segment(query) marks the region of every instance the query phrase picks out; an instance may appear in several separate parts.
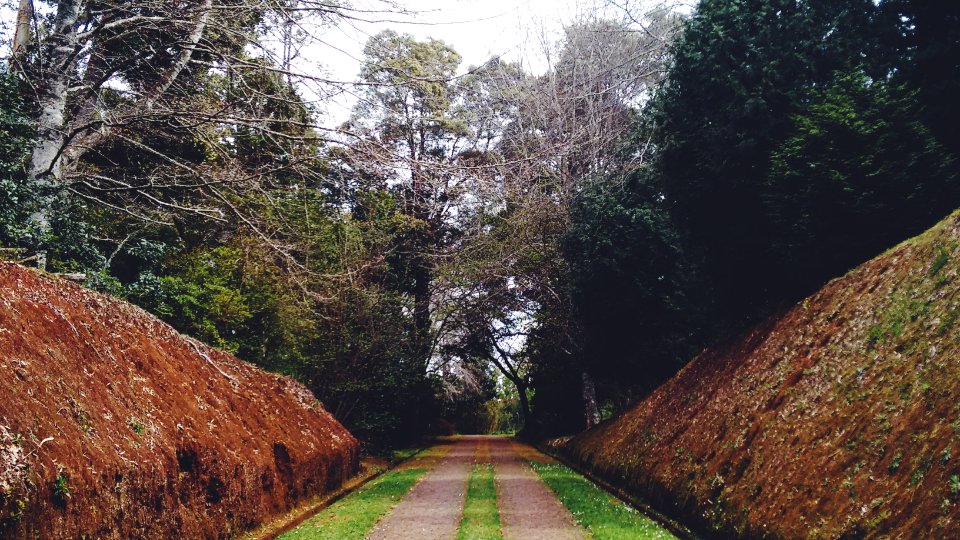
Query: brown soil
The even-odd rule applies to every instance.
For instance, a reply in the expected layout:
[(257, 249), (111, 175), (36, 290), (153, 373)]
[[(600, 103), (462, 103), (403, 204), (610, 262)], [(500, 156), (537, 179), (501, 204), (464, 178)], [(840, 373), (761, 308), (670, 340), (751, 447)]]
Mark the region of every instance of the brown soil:
[(381, 520), (367, 538), (371, 540), (395, 540), (402, 539), (435, 540), (456, 538), (457, 532), (463, 511), (468, 480), (479, 444), (478, 438), (466, 437), (457, 440), (439, 461), (392, 510), (386, 517)]
[(504, 438), (490, 439), (490, 450), (495, 467), (499, 510), (504, 540), (582, 540), (584, 536), (571, 515), (525, 460), (523, 454), (535, 454), (538, 460), (550, 459), (529, 447)]
[(0, 264), (0, 421), (0, 537), (223, 538), (249, 528), (315, 494), (333, 490), (357, 470), (358, 443), (305, 388), (288, 378), (267, 374), (242, 361), (179, 334), (158, 319), (133, 306), (12, 264)]
[(704, 352), (669, 382), (617, 418), (573, 439), (565, 446), (568, 455), (601, 476), (651, 501), (667, 514), (682, 515), (707, 530), (751, 538), (957, 538), (960, 521), (960, 339), (960, 213), (955, 213), (930, 231), (895, 248), (834, 281), (780, 317), (771, 320), (732, 344)]

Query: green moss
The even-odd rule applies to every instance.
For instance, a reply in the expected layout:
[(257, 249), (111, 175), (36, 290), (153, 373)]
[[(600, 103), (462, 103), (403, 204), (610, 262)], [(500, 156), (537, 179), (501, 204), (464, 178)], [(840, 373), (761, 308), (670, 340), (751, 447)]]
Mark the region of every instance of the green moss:
[(939, 245), (936, 251), (937, 253), (929, 273), (930, 277), (936, 276), (946, 265), (949, 261), (950, 255), (945, 246)]
[(888, 467), (888, 471), (891, 475), (898, 471), (901, 465), (903, 454), (898, 452), (891, 461)]
[(925, 459), (920, 462), (919, 466), (915, 469), (911, 476), (909, 480), (909, 485), (912, 487), (918, 485), (923, 479), (931, 467), (931, 463), (929, 459)]
[(960, 314), (957, 309), (949, 309), (944, 315), (941, 319), (941, 323), (938, 329), (938, 334), (942, 336), (946, 335), (949, 330), (953, 327), (956, 322), (958, 317)]
[(421, 452), (424, 449), (417, 447), (412, 448), (405, 448), (392, 451), (390, 457), (390, 461), (393, 463), (398, 463), (406, 460)]

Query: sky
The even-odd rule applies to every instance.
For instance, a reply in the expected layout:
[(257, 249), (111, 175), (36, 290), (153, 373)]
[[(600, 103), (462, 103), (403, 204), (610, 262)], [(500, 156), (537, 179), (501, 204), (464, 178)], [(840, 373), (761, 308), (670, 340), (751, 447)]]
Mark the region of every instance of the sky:
[[(547, 64), (541, 53), (545, 44), (559, 40), (563, 27), (575, 21), (585, 13), (590, 13), (609, 5), (605, 0), (345, 0), (347, 17), (312, 34), (321, 41), (304, 48), (295, 64), (300, 72), (343, 82), (356, 81), (361, 63), (363, 46), (370, 37), (385, 29), (391, 29), (423, 39), (430, 37), (445, 41), (462, 55), (461, 73), (496, 56), (502, 56), (505, 60), (521, 62), (529, 72), (545, 72)], [(309, 100), (316, 100), (326, 112), (321, 121), (328, 125), (336, 125), (346, 120), (356, 99), (348, 88), (338, 96), (320, 98), (320, 93), (304, 87), (303, 94)], [(8, 53), (16, 9), (14, 0), (0, 0), (0, 35), (3, 39), (0, 56)], [(619, 4), (650, 5), (658, 0), (616, 0)], [(49, 9), (45, 2), (38, 0), (34, 3), (38, 10)], [(696, 0), (677, 0), (682, 3), (692, 3)], [(621, 15), (615, 8), (610, 14)]]
[[(595, 2), (570, 0), (401, 0), (397, 3), (410, 13), (362, 13), (385, 9), (385, 3), (378, 0), (352, 0), (350, 14), (364, 20), (343, 20), (322, 32), (323, 45), (304, 51), (303, 69), (322, 73), (339, 82), (356, 80), (360, 68), (363, 46), (370, 37), (383, 30), (390, 29), (424, 39), (429, 37), (442, 40), (453, 47), (464, 58), (459, 71), (464, 72), (471, 66), (480, 65), (494, 56), (502, 56), (505, 60), (521, 62), (531, 72), (543, 72), (547, 64), (540, 53), (545, 42), (557, 42), (564, 27), (592, 8)], [(336, 123), (346, 120), (355, 99), (347, 93), (327, 105), (327, 120)]]
[[(348, 77), (355, 76), (359, 66), (363, 46), (369, 37), (384, 29), (390, 29), (411, 34), (420, 39), (431, 37), (445, 41), (460, 53), (464, 60), (464, 67), (480, 64), (495, 55), (504, 55), (513, 60), (520, 60), (529, 45), (536, 42), (539, 27), (556, 38), (564, 23), (573, 21), (578, 13), (584, 11), (588, 2), (569, 0), (402, 0), (400, 3), (410, 14), (355, 15), (368, 18), (370, 22), (344, 20), (325, 33), (328, 43), (342, 50), (342, 54), (332, 50), (327, 62), (333, 72)], [(374, 0), (353, 0), (350, 5), (357, 10), (383, 8), (384, 3)]]

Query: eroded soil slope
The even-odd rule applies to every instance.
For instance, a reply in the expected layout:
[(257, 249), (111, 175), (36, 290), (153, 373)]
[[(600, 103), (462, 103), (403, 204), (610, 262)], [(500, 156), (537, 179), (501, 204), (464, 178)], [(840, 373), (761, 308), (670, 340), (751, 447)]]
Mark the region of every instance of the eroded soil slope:
[(1, 263), (0, 272), (0, 537), (213, 538), (229, 536), (289, 507), (299, 499), (337, 487), (357, 469), (358, 443), (305, 388), (288, 378), (272, 375), (184, 336), (139, 308), (12, 264)]
[(960, 312), (960, 213), (955, 213), (932, 230), (893, 249), (832, 282), (781, 317), (771, 320), (732, 345), (704, 352), (669, 382), (619, 417), (573, 439), (564, 448), (569, 455), (601, 475), (641, 495), (668, 512), (697, 521), (704, 528), (753, 538), (835, 538), (839, 537), (956, 538), (960, 529)]

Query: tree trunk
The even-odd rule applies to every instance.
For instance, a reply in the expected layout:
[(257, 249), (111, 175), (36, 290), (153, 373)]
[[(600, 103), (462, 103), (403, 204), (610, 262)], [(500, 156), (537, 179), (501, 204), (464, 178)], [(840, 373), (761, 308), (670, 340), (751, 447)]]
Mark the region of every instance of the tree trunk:
[[(38, 90), (38, 110), (36, 139), (30, 157), (27, 170), (28, 185), (36, 192), (37, 206), (29, 221), (35, 236), (37, 266), (43, 269), (46, 265), (46, 243), (50, 230), (51, 213), (56, 192), (66, 171), (88, 150), (97, 146), (114, 132), (110, 129), (91, 130), (69, 144), (66, 138), (68, 89), (70, 80), (75, 74), (79, 51), (77, 23), (84, 0), (59, 0), (46, 48), (42, 74)], [(190, 62), (192, 55), (204, 33), (211, 12), (213, 0), (204, 0), (197, 8), (196, 19), (175, 62), (160, 78), (157, 84), (146, 93), (139, 102), (123, 113), (128, 117), (149, 113)], [(80, 113), (85, 123), (92, 115), (92, 107), (81, 105)], [(93, 90), (88, 99), (95, 99), (97, 93)], [(90, 59), (96, 68), (96, 59)]]
[(415, 243), (413, 256), (414, 286), (413, 292), (414, 310), (414, 322), (418, 352), (423, 363), (424, 373), (429, 366), (431, 352), (431, 287), (434, 276), (434, 269), (431, 257), (435, 243), (433, 225), (430, 219), (430, 210), (427, 205), (428, 195), (425, 190), (418, 157), (416, 142), (411, 132), (408, 136), (409, 154), (411, 161), (411, 201), (409, 201), (409, 215), (424, 223), (425, 230), (417, 233)]
[[(197, 8), (196, 19), (176, 59), (169, 69), (160, 77), (158, 81), (138, 102), (128, 109), (122, 110), (122, 115), (131, 118), (145, 115), (151, 112), (164, 95), (168, 92), (183, 70), (190, 64), (193, 54), (204, 35), (211, 13), (213, 5), (213, 0), (205, 0)], [(64, 160), (68, 167), (80, 159), (85, 152), (101, 144), (115, 134), (117, 128), (109, 127), (89, 131), (69, 148), (64, 150)], [(83, 123), (87, 122), (90, 118), (81, 118)]]
[(31, 24), (33, 17), (33, 4), (32, 0), (20, 0), (17, 20), (11, 52), (11, 65), (15, 62), (17, 56), (23, 53), (30, 40)]
[(50, 46), (43, 79), (38, 92), (38, 114), (36, 138), (30, 157), (27, 172), (28, 183), (38, 194), (37, 210), (29, 218), (36, 235), (37, 251), (37, 266), (44, 270), (46, 263), (45, 237), (49, 234), (53, 192), (61, 176), (60, 158), (64, 141), (65, 113), (67, 103), (69, 80), (76, 60), (77, 32), (76, 25), (82, 0), (60, 0), (48, 40)]
[(595, 383), (587, 371), (582, 372), (582, 381), (583, 387), (582, 394), (584, 407), (586, 430), (596, 425), (600, 422), (600, 416), (597, 403)]
[[(416, 253), (413, 299), (413, 310), (415, 335), (415, 341), (420, 359), (423, 363), (424, 373), (429, 365), (431, 350), (431, 336), (430, 287), (432, 279), (432, 272), (425, 260), (429, 256), (425, 253)], [(418, 246), (419, 249), (427, 250), (427, 246)]]
[(526, 385), (514, 381), (514, 384), (517, 390), (520, 407), (522, 424), (524, 428), (528, 427), (528, 423), (530, 418), (530, 408), (528, 399), (526, 393)]

